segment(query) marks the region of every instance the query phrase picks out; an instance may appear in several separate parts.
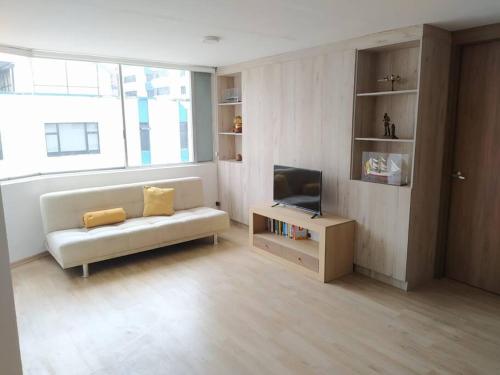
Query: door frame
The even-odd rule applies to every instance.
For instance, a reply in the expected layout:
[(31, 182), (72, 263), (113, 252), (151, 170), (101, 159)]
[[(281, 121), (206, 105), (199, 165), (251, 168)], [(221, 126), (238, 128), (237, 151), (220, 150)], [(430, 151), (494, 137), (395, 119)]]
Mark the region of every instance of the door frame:
[(443, 162), (441, 194), (439, 216), (439, 228), (437, 242), (437, 248), (435, 260), (435, 277), (444, 277), (447, 251), (448, 227), (450, 211), (451, 190), (452, 186), (451, 181), (451, 175), (453, 171), (455, 136), (458, 98), (460, 83), (460, 76), (462, 52), (464, 46), (472, 44), (477, 44), (496, 40), (500, 40), (500, 23), (473, 28), (452, 32), (452, 46), (450, 63), (449, 92), (447, 113), (445, 127), (445, 138)]

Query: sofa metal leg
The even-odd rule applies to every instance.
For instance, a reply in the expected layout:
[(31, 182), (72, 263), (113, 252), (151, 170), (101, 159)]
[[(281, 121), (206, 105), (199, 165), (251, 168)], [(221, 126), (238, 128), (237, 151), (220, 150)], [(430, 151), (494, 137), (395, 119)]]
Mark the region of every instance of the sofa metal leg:
[(83, 264), (82, 267), (82, 272), (83, 270), (82, 277), (84, 278), (88, 278), (89, 276), (89, 271), (88, 264)]
[(216, 245), (218, 244), (218, 237), (217, 233), (214, 233), (213, 238), (213, 244)]

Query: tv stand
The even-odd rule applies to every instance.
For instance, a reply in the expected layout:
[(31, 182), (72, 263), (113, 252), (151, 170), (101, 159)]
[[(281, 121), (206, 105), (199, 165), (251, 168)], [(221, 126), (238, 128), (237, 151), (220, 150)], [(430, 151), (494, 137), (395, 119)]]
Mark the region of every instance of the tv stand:
[[(250, 243), (256, 252), (270, 257), (325, 283), (350, 273), (353, 271), (354, 242), (355, 221), (326, 213), (314, 219), (306, 212), (283, 206), (277, 207), (270, 204), (265, 204), (250, 208), (249, 228)], [(266, 231), (266, 222), (268, 218), (285, 222), (291, 225), (299, 226), (317, 234), (317, 238), (297, 240)]]

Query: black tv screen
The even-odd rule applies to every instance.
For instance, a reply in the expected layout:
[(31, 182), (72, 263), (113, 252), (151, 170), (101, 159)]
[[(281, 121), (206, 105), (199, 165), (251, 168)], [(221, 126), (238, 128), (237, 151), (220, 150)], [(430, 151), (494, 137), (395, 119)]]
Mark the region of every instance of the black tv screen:
[(300, 208), (317, 214), (321, 214), (322, 171), (297, 168), (279, 165), (274, 165), (274, 187), (273, 200), (277, 203)]

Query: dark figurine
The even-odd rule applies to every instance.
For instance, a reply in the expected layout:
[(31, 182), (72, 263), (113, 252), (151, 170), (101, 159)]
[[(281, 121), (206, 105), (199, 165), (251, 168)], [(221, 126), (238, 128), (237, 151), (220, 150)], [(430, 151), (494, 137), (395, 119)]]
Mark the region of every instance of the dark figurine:
[(385, 113), (383, 118), (384, 128), (384, 137), (391, 137), (390, 128), (390, 122), (391, 120), (387, 113)]
[(391, 126), (391, 138), (394, 139), (398, 139), (398, 138), (395, 134), (395, 127), (396, 129), (394, 122)]

